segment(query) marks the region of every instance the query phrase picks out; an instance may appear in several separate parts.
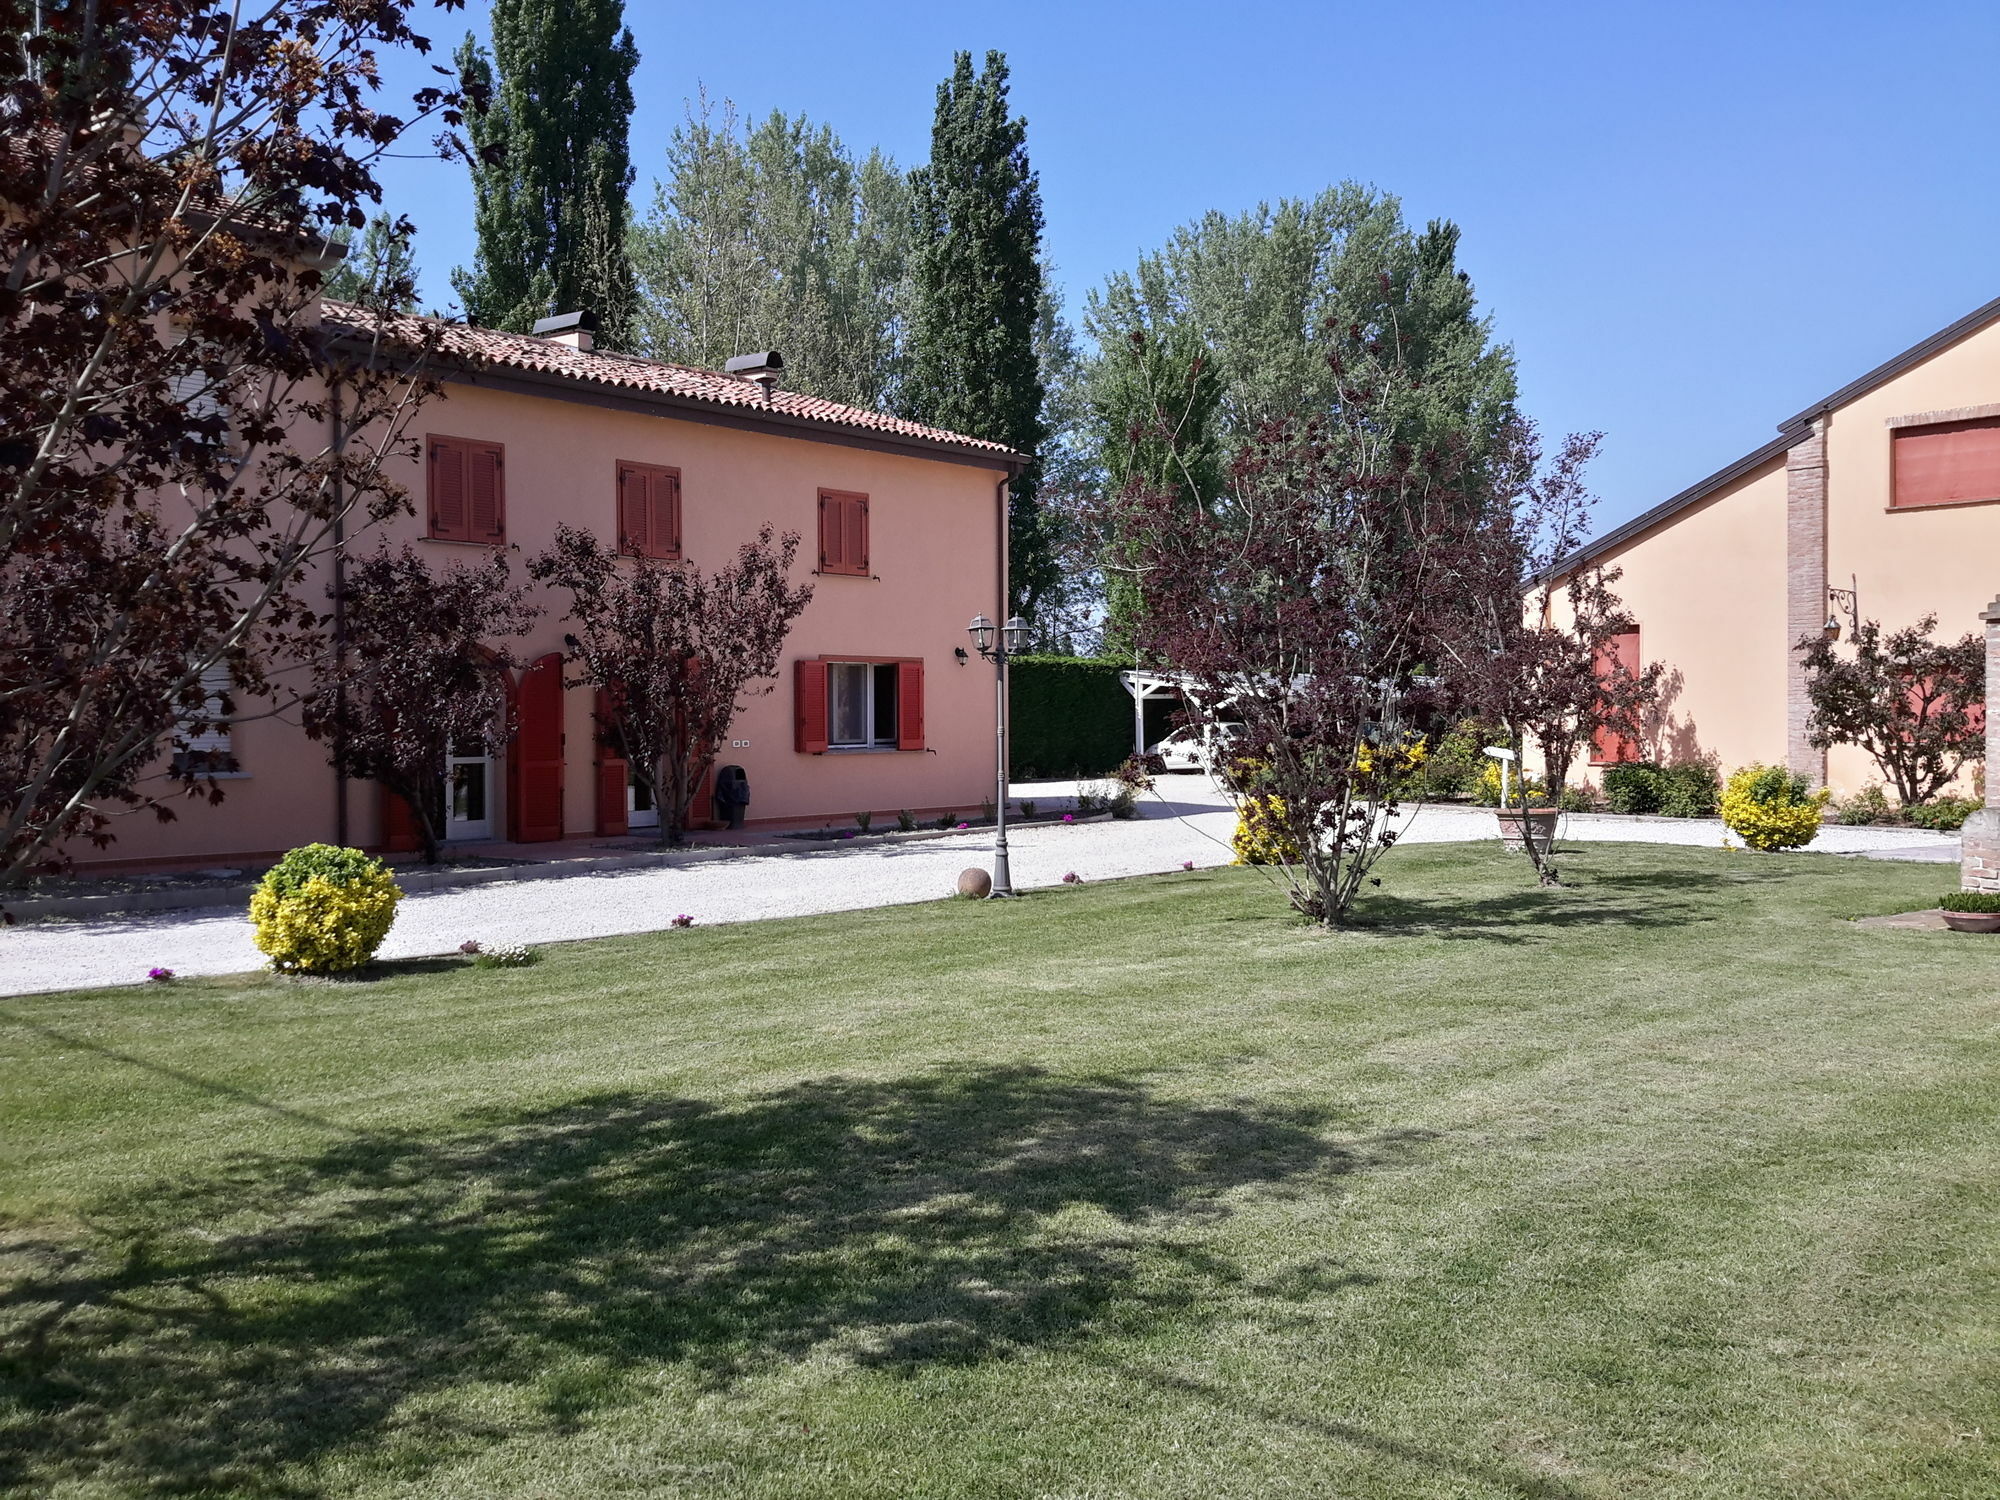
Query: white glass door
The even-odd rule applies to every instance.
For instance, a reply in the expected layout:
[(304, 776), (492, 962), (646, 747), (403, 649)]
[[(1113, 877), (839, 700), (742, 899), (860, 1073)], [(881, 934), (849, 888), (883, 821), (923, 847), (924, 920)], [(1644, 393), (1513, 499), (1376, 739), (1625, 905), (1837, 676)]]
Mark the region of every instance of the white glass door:
[(493, 838), (492, 801), (492, 758), (483, 745), (455, 745), (447, 763), (447, 814), (446, 837), (452, 840), (477, 840)]
[(659, 826), (659, 813), (649, 790), (628, 775), (627, 794), (627, 828), (650, 828)]

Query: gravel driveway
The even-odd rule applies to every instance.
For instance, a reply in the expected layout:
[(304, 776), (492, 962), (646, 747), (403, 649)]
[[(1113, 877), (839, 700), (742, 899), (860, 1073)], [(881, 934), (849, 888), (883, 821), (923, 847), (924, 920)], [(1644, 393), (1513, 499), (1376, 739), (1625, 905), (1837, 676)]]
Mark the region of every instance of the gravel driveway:
[[(465, 940), (540, 943), (662, 929), (682, 911), (705, 924), (933, 901), (951, 892), (959, 870), (991, 860), (991, 832), (971, 831), (939, 840), (841, 848), (419, 893), (405, 898), (381, 956), (401, 958), (448, 952)], [(263, 963), (241, 910), (216, 908), (73, 922), (31, 922), (0, 931), (0, 995), (139, 981), (156, 964), (189, 976), (245, 972)], [(1169, 776), (1143, 802), (1139, 821), (1025, 828), (1009, 836), (1013, 875), (1018, 887), (1047, 887), (1073, 871), (1086, 881), (1229, 863), (1233, 813), (1205, 777)], [(1629, 819), (1597, 816), (1568, 818), (1564, 839), (1719, 846), (1724, 832), (1716, 820)], [(1814, 843), (1816, 852), (1941, 860), (1956, 859), (1957, 837), (1916, 831), (1828, 826)], [(1403, 837), (1409, 842), (1458, 842), (1495, 837), (1492, 811), (1439, 805), (1414, 813)], [(1075, 782), (1018, 784), (1013, 795), (1053, 806), (1075, 793)]]

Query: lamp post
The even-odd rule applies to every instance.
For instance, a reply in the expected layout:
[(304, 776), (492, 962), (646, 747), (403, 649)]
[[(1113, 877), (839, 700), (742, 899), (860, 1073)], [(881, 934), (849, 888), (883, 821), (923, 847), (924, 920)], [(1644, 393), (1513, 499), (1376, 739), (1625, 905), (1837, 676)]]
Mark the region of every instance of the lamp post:
[(967, 630), (979, 654), (996, 665), (996, 837), (991, 897), (1013, 897), (1006, 830), (1007, 803), (1009, 790), (1008, 739), (1008, 659), (1023, 650), (1029, 634), (1029, 624), (1017, 614), (996, 631), (994, 623), (982, 613), (975, 616)]

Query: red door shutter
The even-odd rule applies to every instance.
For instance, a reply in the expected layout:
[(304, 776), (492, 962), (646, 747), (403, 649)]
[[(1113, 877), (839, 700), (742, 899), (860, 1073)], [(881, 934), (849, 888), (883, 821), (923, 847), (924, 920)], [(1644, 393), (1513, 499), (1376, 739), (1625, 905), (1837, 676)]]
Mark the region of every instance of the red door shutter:
[(713, 800), (715, 768), (712, 762), (702, 773), (691, 800), (687, 821), (688, 827), (706, 827), (717, 823)]
[(620, 464), (617, 471), (617, 521), (619, 534), (618, 549), (622, 554), (643, 555), (649, 551), (651, 539), (647, 476), (643, 470)]
[(924, 664), (922, 660), (904, 660), (897, 663), (897, 749), (902, 750), (924, 750)]
[(563, 775), (563, 686), (561, 653), (549, 653), (536, 660), (523, 674), (519, 690), (516, 728), (510, 748), (512, 805), (510, 809), (510, 837), (517, 842), (553, 841), (563, 833), (562, 787)]
[(400, 794), (378, 785), (380, 796), (380, 826), (382, 848), (387, 852), (412, 852), (420, 847), (417, 814)]
[(467, 445), (465, 454), (467, 531), (470, 540), (481, 542), (498, 542), (504, 540), (504, 494), (502, 450), (498, 445)]
[[(1637, 629), (1620, 632), (1597, 654), (1596, 671), (1599, 682), (1609, 682), (1616, 672), (1629, 678), (1636, 678), (1640, 670), (1640, 638)], [(1638, 759), (1638, 746), (1625, 736), (1608, 729), (1599, 729), (1593, 737), (1593, 764), (1614, 764)]]
[(795, 664), (795, 748), (802, 753), (824, 753), (828, 747), (828, 687), (827, 664), (823, 661), (801, 658)]
[(627, 788), (629, 779), (627, 763), (618, 753), (611, 733), (617, 710), (612, 695), (600, 687), (595, 695), (594, 718), (596, 746), (596, 796), (595, 829), (600, 836), (621, 835), (628, 832)]
[(678, 476), (668, 472), (657, 472), (651, 476), (650, 526), (653, 555), (676, 560), (681, 554), (680, 496)]
[(467, 540), (466, 453), (461, 445), (449, 439), (431, 438), (429, 442), (429, 534), (436, 539)]

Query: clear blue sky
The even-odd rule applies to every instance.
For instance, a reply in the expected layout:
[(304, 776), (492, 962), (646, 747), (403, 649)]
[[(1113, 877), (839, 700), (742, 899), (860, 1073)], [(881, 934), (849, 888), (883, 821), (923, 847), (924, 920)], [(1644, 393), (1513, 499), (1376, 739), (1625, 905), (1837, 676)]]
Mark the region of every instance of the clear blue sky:
[[(1044, 3), (932, 4), (765, 0), (696, 4), (626, 0), (641, 57), (632, 134), (636, 209), (649, 203), (668, 134), (699, 86), (753, 119), (776, 107), (830, 124), (857, 151), (878, 143), (907, 166), (926, 155), (934, 92), (956, 49), (1004, 49), (1044, 192), (1048, 247), (1071, 303), (1189, 218), (1357, 179), (1402, 196), (1410, 220), (1449, 216), (1464, 228), (1462, 258), (1499, 335), (1518, 351), (1525, 408), (1551, 431), (1602, 429), (1600, 530), (1638, 512), (1770, 438), (1777, 421), (2000, 292), (2000, 5), (1969, 3), (1501, 4)], [(449, 301), (448, 268), (471, 259), (470, 195), (463, 168), (399, 160), (386, 175), (389, 206), (416, 220), (427, 302)], [(417, 10), (444, 58), (470, 25), (484, 34), (484, 1), (459, 14)]]

